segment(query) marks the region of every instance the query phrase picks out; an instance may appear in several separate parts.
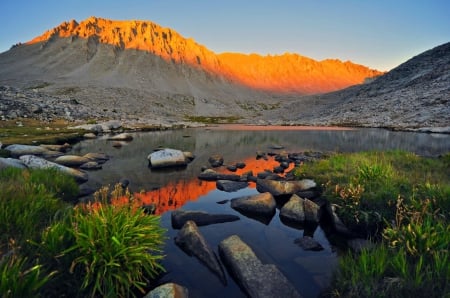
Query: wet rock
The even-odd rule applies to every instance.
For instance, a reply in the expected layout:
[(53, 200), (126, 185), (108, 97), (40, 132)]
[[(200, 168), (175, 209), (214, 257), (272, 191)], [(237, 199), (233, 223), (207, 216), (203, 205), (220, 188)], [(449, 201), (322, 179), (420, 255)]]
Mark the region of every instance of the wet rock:
[(71, 145), (67, 143), (66, 143), (62, 145), (53, 145), (51, 144), (47, 145), (41, 144), (40, 147), (42, 147), (48, 150), (53, 151), (65, 152), (69, 150), (71, 147)]
[(119, 134), (118, 134), (108, 138), (108, 140), (121, 141), (129, 141), (133, 140), (133, 136), (129, 133), (121, 133)]
[(24, 163), (20, 160), (11, 158), (6, 158), (0, 157), (0, 170), (9, 167), (11, 167), (23, 169), (27, 168)]
[(249, 297), (302, 297), (295, 288), (283, 274), (278, 269), (274, 264), (264, 264), (260, 261), (251, 248), (236, 235), (232, 235), (222, 241), (219, 245), (219, 252), (222, 260), (229, 272), (235, 279)]
[(58, 170), (75, 178), (76, 181), (82, 183), (88, 181), (88, 175), (84, 172), (55, 163), (51, 162), (39, 157), (32, 155), (24, 155), (19, 158), (27, 167), (32, 168), (46, 169), (47, 168), (54, 168)]
[(226, 169), (232, 172), (236, 172), (237, 171), (237, 167), (234, 165), (229, 165), (225, 168), (228, 168)]
[(273, 172), (279, 174), (284, 173), (284, 169), (286, 169), (280, 166), (276, 166), (276, 168), (275, 166)]
[(238, 175), (234, 174), (225, 174), (219, 173), (211, 169), (206, 169), (206, 170), (199, 174), (198, 177), (200, 180), (211, 181), (223, 180), (236, 181), (240, 181), (241, 179), (242, 178)]
[(58, 157), (53, 161), (61, 165), (72, 167), (77, 167), (87, 163), (91, 161), (91, 160), (85, 157), (74, 155), (66, 155)]
[(273, 216), (275, 213), (276, 205), (276, 201), (270, 193), (266, 192), (267, 193), (263, 193), (251, 196), (247, 196), (236, 198), (231, 200), (231, 207), (236, 210), (245, 213), (256, 214), (264, 216)]
[(298, 244), (301, 247), (305, 250), (318, 251), (320, 251), (324, 249), (322, 245), (310, 236), (302, 236), (304, 237), (295, 240), (294, 243)]
[(185, 251), (189, 255), (194, 256), (199, 260), (219, 278), (222, 283), (226, 285), (226, 278), (222, 267), (216, 255), (208, 244), (203, 236), (200, 232), (195, 222), (189, 220), (184, 224), (182, 228), (178, 233), (175, 239), (175, 243)]
[(224, 162), (223, 156), (216, 154), (209, 157), (208, 161), (213, 168), (222, 166)]
[(350, 237), (354, 235), (354, 233), (352, 233), (350, 229), (348, 229), (346, 225), (341, 221), (336, 212), (336, 206), (333, 204), (327, 204), (326, 207), (326, 213), (330, 219), (333, 230), (338, 233), (345, 236)]
[(280, 210), (280, 218), (281, 218), (288, 221), (296, 223), (303, 223), (305, 220), (304, 203), (304, 199), (294, 194), (284, 205)]
[(97, 137), (97, 135), (93, 133), (85, 133), (83, 136), (83, 138), (88, 139), (96, 139)]
[(312, 180), (306, 179), (295, 181), (280, 181), (265, 179), (258, 179), (256, 187), (259, 192), (270, 192), (273, 196), (290, 195), (294, 194), (297, 192), (307, 190), (316, 187), (316, 183)]
[(189, 297), (188, 293), (188, 289), (184, 287), (174, 283), (167, 283), (157, 287), (144, 296), (144, 298), (187, 298)]
[(89, 161), (79, 166), (80, 169), (87, 170), (97, 170), (102, 169), (102, 165), (101, 165), (94, 161)]
[(234, 192), (240, 189), (246, 188), (248, 185), (248, 183), (246, 182), (236, 181), (222, 180), (218, 180), (217, 179), (216, 184), (217, 189), (227, 192)]
[(285, 161), (283, 161), (280, 163), (280, 167), (284, 168), (285, 169), (289, 168), (289, 162)]
[(259, 150), (257, 151), (256, 152), (256, 159), (262, 159), (260, 158), (267, 160), (267, 157), (265, 152)]
[(223, 214), (212, 214), (202, 211), (192, 211), (180, 210), (176, 210), (171, 212), (171, 221), (173, 229), (180, 229), (187, 221), (191, 220), (195, 222), (199, 226), (209, 225), (212, 224), (230, 222), (235, 221), (240, 219), (237, 215)]
[(243, 162), (237, 162), (235, 165), (238, 169), (242, 169), (246, 167), (246, 164)]
[(273, 174), (271, 171), (266, 170), (258, 173), (257, 174), (257, 178), (262, 179), (264, 179)]
[(187, 162), (185, 156), (181, 150), (166, 148), (152, 153), (148, 155), (148, 159), (151, 167), (154, 168), (177, 167), (175, 166), (186, 166)]
[(12, 157), (19, 157), (23, 155), (42, 155), (48, 152), (49, 150), (44, 148), (40, 146), (24, 145), (17, 144), (13, 144), (3, 148), (10, 151)]
[(87, 158), (92, 161), (96, 161), (97, 163), (102, 164), (106, 162), (106, 161), (110, 159), (111, 158), (107, 155), (103, 153), (88, 153), (83, 156), (83, 157)]

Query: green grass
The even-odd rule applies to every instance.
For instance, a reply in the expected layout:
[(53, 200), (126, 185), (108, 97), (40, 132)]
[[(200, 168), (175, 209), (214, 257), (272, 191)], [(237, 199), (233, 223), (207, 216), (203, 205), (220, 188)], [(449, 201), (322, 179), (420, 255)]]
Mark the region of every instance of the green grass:
[(198, 116), (187, 116), (185, 117), (187, 121), (202, 123), (209, 124), (226, 124), (235, 123), (241, 118), (233, 116), (226, 117), (222, 117), (216, 116), (218, 117)]
[(160, 217), (145, 215), (143, 210), (132, 205), (132, 196), (127, 204), (116, 205), (106, 204), (106, 198), (111, 194), (115, 196), (129, 195), (129, 192), (119, 192), (117, 186), (112, 192), (104, 191), (100, 202), (75, 207), (63, 200), (71, 201), (78, 191), (78, 187), (72, 178), (54, 170), (23, 170), (11, 168), (0, 171), (0, 256), (0, 297), (55, 297), (68, 296), (72, 297), (91, 296), (117, 297), (134, 296), (138, 291), (142, 294), (149, 284), (149, 280), (164, 270), (160, 264), (165, 231), (160, 227)]
[(310, 177), (319, 182), (323, 190), (323, 196), (338, 206), (337, 213), (346, 225), (364, 237), (370, 237), (378, 242), (375, 248), (357, 253), (347, 253), (342, 256), (331, 287), (327, 294), (332, 297), (450, 297), (450, 264), (449, 260), (450, 226), (449, 222), (450, 212), (450, 153), (438, 158), (423, 158), (411, 153), (399, 151), (368, 152), (333, 155), (327, 159), (303, 165), (295, 170), (297, 177)]

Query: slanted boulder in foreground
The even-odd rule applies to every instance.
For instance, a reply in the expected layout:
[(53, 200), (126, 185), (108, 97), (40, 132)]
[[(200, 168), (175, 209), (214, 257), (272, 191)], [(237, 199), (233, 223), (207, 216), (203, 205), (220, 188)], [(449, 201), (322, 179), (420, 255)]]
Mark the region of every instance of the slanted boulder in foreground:
[(222, 241), (219, 245), (219, 251), (221, 258), (226, 265), (229, 272), (236, 280), (244, 290), (249, 297), (302, 297), (295, 288), (283, 274), (278, 269), (274, 264), (264, 264), (260, 261), (251, 248), (236, 235), (232, 235)]

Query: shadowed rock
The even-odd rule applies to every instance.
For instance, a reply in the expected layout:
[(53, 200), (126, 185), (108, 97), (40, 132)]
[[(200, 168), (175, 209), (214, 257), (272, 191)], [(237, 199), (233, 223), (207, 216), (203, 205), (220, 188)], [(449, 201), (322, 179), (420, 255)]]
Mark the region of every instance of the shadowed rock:
[(93, 161), (95, 161), (100, 164), (102, 164), (106, 162), (106, 161), (110, 159), (110, 158), (107, 154), (101, 153), (88, 153), (83, 156), (83, 157), (87, 158)]
[(223, 284), (226, 285), (226, 278), (222, 267), (216, 255), (208, 244), (203, 236), (200, 232), (197, 226), (193, 221), (190, 220), (185, 223), (175, 239), (175, 243), (179, 246), (189, 255), (194, 256), (198, 259), (216, 275), (217, 275)]
[(174, 283), (167, 283), (157, 287), (144, 296), (144, 298), (187, 298), (189, 297), (188, 293), (188, 289), (184, 287)]
[(305, 220), (304, 203), (304, 199), (303, 199), (298, 196), (294, 194), (289, 200), (280, 210), (280, 218), (281, 218), (290, 222), (299, 223), (303, 223)]
[(306, 199), (305, 199), (303, 203), (304, 210), (305, 216), (305, 221), (314, 222), (318, 223), (320, 220), (321, 215), (321, 211), (320, 206), (313, 202), (313, 201)]
[(25, 169), (26, 167), (24, 163), (20, 160), (11, 158), (4, 158), (0, 157), (0, 170), (8, 167), (12, 167), (16, 168)]
[(238, 175), (234, 174), (222, 174), (215, 171), (211, 169), (206, 169), (198, 175), (198, 179), (208, 181), (226, 180), (233, 181), (240, 181), (241, 179), (242, 178)]
[(24, 145), (18, 144), (14, 144), (3, 148), (10, 151), (12, 157), (19, 157), (23, 155), (42, 155), (46, 153), (51, 150), (49, 150), (40, 146)]
[(264, 216), (271, 216), (275, 213), (276, 205), (276, 201), (270, 193), (266, 192), (267, 193), (263, 193), (251, 196), (247, 196), (236, 198), (231, 200), (231, 206), (232, 208), (241, 212), (256, 214)]
[(187, 221), (191, 220), (195, 222), (197, 226), (201, 226), (219, 223), (232, 222), (240, 219), (237, 215), (223, 214), (211, 214), (206, 212), (200, 211), (194, 211), (176, 210), (171, 213), (171, 221), (173, 229), (180, 229)]
[(223, 180), (218, 180), (216, 183), (217, 190), (218, 189), (227, 192), (234, 192), (240, 189), (246, 188), (248, 185), (248, 183), (246, 182), (235, 181)]
[(75, 178), (76, 181), (82, 183), (88, 181), (88, 175), (81, 171), (51, 162), (39, 157), (32, 155), (24, 155), (19, 158), (27, 167), (32, 168), (46, 169), (50, 168), (54, 168), (58, 170)]
[(230, 274), (235, 278), (238, 283), (249, 297), (302, 297), (295, 288), (279, 270), (274, 264), (264, 264), (260, 261), (251, 248), (236, 235), (232, 235), (222, 241), (219, 245), (219, 251), (221, 258)]
[(318, 251), (320, 251), (324, 249), (322, 245), (310, 236), (304, 236), (304, 237), (297, 239), (293, 242), (297, 244), (305, 250)]

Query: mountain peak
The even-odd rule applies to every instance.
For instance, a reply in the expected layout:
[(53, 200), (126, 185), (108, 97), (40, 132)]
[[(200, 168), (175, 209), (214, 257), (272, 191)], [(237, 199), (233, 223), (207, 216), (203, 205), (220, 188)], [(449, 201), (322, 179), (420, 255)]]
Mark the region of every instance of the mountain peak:
[(186, 64), (197, 69), (201, 69), (209, 73), (224, 77), (228, 80), (259, 90), (274, 92), (307, 94), (328, 92), (344, 88), (351, 85), (363, 83), (366, 78), (377, 76), (383, 73), (357, 64), (328, 59), (320, 62), (294, 53), (285, 53), (281, 55), (267, 55), (230, 53), (216, 54), (205, 47), (197, 43), (191, 38), (185, 38), (171, 28), (164, 28), (155, 23), (148, 21), (130, 20), (126, 21), (110, 20), (92, 16), (78, 23), (74, 20), (63, 23), (28, 42), (27, 44), (41, 43), (48, 43), (57, 38), (76, 38), (94, 40), (99, 43), (111, 45), (120, 50), (135, 50), (147, 52), (160, 57), (170, 63)]

